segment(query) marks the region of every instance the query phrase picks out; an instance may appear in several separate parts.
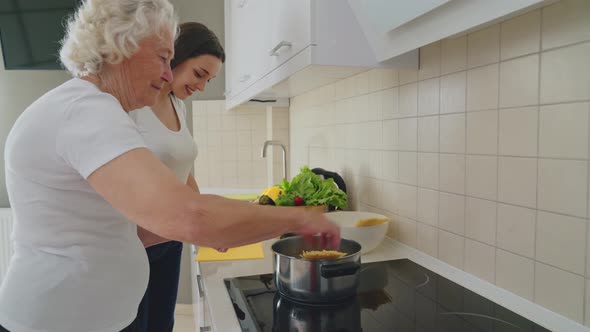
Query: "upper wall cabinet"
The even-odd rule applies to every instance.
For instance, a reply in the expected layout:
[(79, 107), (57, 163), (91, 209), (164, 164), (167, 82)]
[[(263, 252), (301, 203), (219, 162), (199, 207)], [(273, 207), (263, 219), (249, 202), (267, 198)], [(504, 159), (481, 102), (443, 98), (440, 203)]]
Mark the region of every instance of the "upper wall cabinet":
[(418, 68), (418, 48), (433, 42), (545, 4), (554, 1), (544, 0), (375, 0), (225, 0), (226, 38), (227, 61), (226, 66), (226, 106), (231, 108), (252, 99), (272, 100), (294, 96), (315, 88), (375, 67), (393, 67)]
[(383, 61), (439, 40), (477, 27), (512, 14), (531, 9), (536, 6), (556, 1), (530, 0), (422, 0), (418, 1), (396, 0), (348, 0), (356, 18), (376, 55), (378, 61)]
[(387, 66), (398, 66), (417, 68), (418, 62), (417, 52), (411, 52), (386, 63), (379, 63), (347, 1), (341, 0), (225, 0), (226, 76), (226, 104), (228, 109), (253, 99), (273, 100), (293, 96), (363, 71), (369, 68)]

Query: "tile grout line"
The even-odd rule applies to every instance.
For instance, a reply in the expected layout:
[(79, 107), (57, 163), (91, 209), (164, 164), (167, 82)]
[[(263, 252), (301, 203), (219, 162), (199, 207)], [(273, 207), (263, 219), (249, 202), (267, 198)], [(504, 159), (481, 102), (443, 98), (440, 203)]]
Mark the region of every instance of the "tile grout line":
[(437, 247), (437, 258), (440, 258), (440, 251), (441, 246), (440, 241), (440, 231), (441, 233), (440, 224), (440, 178), (441, 174), (440, 167), (440, 161), (441, 139), (441, 129), (440, 118), (441, 120), (440, 111), (440, 107), (442, 103), (442, 86), (440, 78), (442, 77), (442, 40), (440, 48), (441, 50), (440, 58), (441, 76), (439, 76), (439, 96), (438, 101), (439, 105), (438, 118), (438, 133), (436, 157), (438, 166), (437, 169), (436, 197), (437, 201), (436, 212), (436, 222), (435, 229), (436, 227)]
[(540, 106), (541, 96), (542, 66), (542, 52), (543, 30), (543, 16), (544, 8), (541, 8), (540, 12), (539, 27), (539, 57), (538, 64), (537, 101), (539, 105), (537, 107), (537, 140), (536, 163), (536, 176), (535, 207), (535, 213), (533, 241), (534, 242), (533, 251), (533, 292), (533, 302), (537, 303), (537, 288), (536, 284), (537, 276), (537, 233), (539, 209), (539, 183), (540, 177), (539, 170), (540, 140), (541, 118)]
[[(588, 272), (589, 267), (588, 264), (588, 251), (589, 247), (588, 238), (588, 232), (590, 231), (590, 227), (588, 225), (588, 220), (586, 220), (585, 225), (586, 232), (585, 235), (585, 246), (584, 259), (585, 257), (584, 266), (585, 266), (584, 273), (584, 282), (583, 286), (584, 292), (583, 311), (584, 323), (587, 325), (590, 320), (590, 317), (587, 317), (588, 311), (587, 313), (589, 303), (587, 294), (588, 290), (588, 280), (586, 279)], [(590, 215), (590, 207), (588, 203), (590, 199), (590, 166), (587, 162), (586, 166), (587, 168), (586, 191), (586, 207), (587, 219)], [(588, 135), (588, 156), (590, 156), (590, 135)], [(588, 129), (590, 127), (590, 115), (589, 117)], [(590, 104), (588, 107), (590, 112)]]
[[(496, 144), (497, 142), (496, 157), (496, 202), (499, 201), (500, 191), (500, 132), (500, 93), (501, 71), (501, 63), (499, 63), (498, 68), (498, 88), (497, 107), (498, 105), (497, 114), (497, 137)], [(495, 204), (495, 211), (496, 213), (494, 231), (494, 284), (497, 285), (497, 275), (498, 247), (498, 224), (499, 208), (500, 204), (497, 202)], [(500, 24), (499, 56), (499, 60), (502, 61), (502, 36), (503, 24)]]
[[(464, 110), (464, 147), (463, 151), (464, 159), (464, 170), (463, 178), (464, 184), (463, 189), (465, 195), (466, 193), (466, 184), (467, 160), (466, 156), (467, 150), (467, 115), (468, 93), (467, 75), (469, 70), (473, 69), (469, 67), (469, 35), (472, 35), (467, 33), (466, 38), (465, 56), (466, 62), (465, 77), (464, 100), (465, 105)], [(467, 242), (466, 241), (467, 237), (466, 231), (467, 217), (467, 200), (464, 196), (463, 200), (464, 204), (463, 211), (463, 255), (462, 270), (465, 270), (466, 260), (467, 260), (466, 247)], [(440, 168), (440, 161), (439, 166)]]
[(437, 201), (436, 210), (435, 228), (436, 230), (436, 255), (438, 259), (439, 253), (440, 243), (439, 234), (440, 230), (439, 226), (440, 214), (440, 153), (440, 143), (441, 139), (440, 128), (440, 119), (442, 100), (442, 66), (443, 62), (442, 58), (443, 48), (443, 43), (441, 40), (439, 43), (439, 69), (438, 82), (439, 80), (438, 89), (438, 101), (437, 122), (437, 169), (437, 174), (438, 172), (436, 187), (436, 203)]
[[(586, 103), (590, 103), (590, 99), (581, 99), (579, 100), (573, 100), (557, 102), (541, 103), (529, 104), (511, 107), (501, 107), (485, 109), (481, 109), (468, 111), (451, 112), (445, 113), (440, 113), (444, 116), (449, 115), (453, 115), (475, 113), (488, 111), (501, 110), (513, 110), (543, 106), (564, 105)], [(317, 128), (328, 127), (334, 125), (347, 125), (363, 123), (369, 123), (378, 122), (381, 120), (369, 120), (361, 122), (352, 120), (350, 121), (333, 123), (331, 124), (318, 124), (308, 127), (311, 128)], [(436, 116), (432, 114), (425, 114), (427, 115), (408, 116), (404, 116), (389, 118), (384, 118), (380, 121), (395, 120), (399, 120), (415, 118), (422, 118)], [(217, 130), (215, 131), (227, 132), (231, 132), (228, 130)]]
[[(495, 156), (496, 162), (496, 200), (499, 200), (499, 185), (500, 181), (499, 176), (499, 153), (500, 145), (499, 147), (500, 127), (500, 97), (501, 91), (500, 87), (501, 77), (502, 53), (502, 32), (503, 24), (499, 23), (499, 27), (498, 32), (499, 35), (498, 40), (498, 58), (497, 75), (498, 79), (496, 88), (497, 88), (497, 97), (496, 101), (497, 103), (495, 111), (497, 112), (496, 117), (497, 122), (496, 133), (496, 152)], [(497, 264), (497, 243), (498, 221), (499, 204), (497, 202), (495, 205), (495, 210), (496, 214), (494, 232), (495, 230), (494, 239), (494, 284), (496, 284)]]

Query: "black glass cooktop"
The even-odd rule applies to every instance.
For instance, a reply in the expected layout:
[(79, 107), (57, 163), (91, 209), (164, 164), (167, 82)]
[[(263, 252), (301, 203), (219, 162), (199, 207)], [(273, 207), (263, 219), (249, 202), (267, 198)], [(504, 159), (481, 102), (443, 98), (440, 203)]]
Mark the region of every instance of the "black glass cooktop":
[(544, 332), (548, 330), (433, 272), (409, 260), (405, 259), (381, 262), (362, 264), (361, 273), (361, 280), (357, 296), (347, 301), (331, 305), (309, 305), (293, 302), (282, 297), (276, 289), (271, 274), (267, 274), (226, 279), (225, 283), (233, 303), (242, 331), (253, 332), (371, 332), (375, 331), (400, 332), (437, 332), (441, 331), (458, 332)]

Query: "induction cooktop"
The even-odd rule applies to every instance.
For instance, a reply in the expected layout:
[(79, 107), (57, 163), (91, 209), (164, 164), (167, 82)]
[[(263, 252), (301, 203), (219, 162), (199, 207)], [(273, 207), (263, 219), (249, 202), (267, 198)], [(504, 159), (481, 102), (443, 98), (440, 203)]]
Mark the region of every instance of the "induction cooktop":
[(313, 305), (292, 301), (282, 296), (275, 287), (272, 274), (265, 274), (232, 278), (224, 280), (233, 304), (236, 316), (243, 332), (371, 332), (375, 331), (400, 332), (437, 332), (441, 331), (458, 332), (544, 332), (548, 330), (485, 298), (407, 259), (362, 264), (357, 295), (345, 301), (320, 305)]

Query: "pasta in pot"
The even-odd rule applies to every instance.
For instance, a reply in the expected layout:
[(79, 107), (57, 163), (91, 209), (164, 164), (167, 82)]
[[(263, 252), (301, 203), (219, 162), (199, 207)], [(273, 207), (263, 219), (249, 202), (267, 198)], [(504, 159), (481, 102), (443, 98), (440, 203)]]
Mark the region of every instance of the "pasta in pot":
[(306, 259), (316, 260), (325, 259), (338, 259), (348, 255), (345, 253), (337, 251), (323, 250), (320, 251), (318, 250), (315, 251), (304, 251), (300, 254), (301, 258)]

